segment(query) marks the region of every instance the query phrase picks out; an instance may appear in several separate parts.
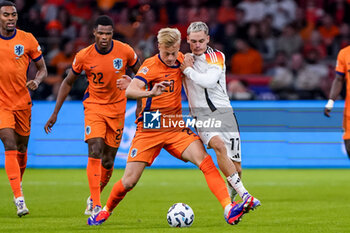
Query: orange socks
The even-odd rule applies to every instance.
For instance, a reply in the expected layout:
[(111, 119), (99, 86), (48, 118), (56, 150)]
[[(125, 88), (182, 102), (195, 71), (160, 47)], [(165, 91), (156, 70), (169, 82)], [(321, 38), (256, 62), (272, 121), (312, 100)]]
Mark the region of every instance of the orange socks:
[(93, 201), (93, 207), (95, 207), (97, 205), (101, 206), (100, 195), (100, 189), (101, 169), (101, 159), (90, 158), (89, 156), (88, 160), (87, 169), (87, 173), (89, 185), (90, 190), (91, 198)]
[(102, 192), (104, 188), (108, 183), (112, 175), (113, 171), (113, 167), (110, 169), (108, 169), (104, 168), (101, 164), (101, 173), (100, 188), (100, 192)]
[(27, 162), (27, 152), (23, 153), (19, 152), (17, 154), (17, 160), (20, 168), (21, 180), (22, 182), (22, 179), (24, 172), (26, 168)]
[(207, 183), (212, 193), (214, 194), (221, 204), (224, 209), (228, 204), (232, 203), (231, 202), (230, 199), (225, 182), (221, 176), (214, 163), (211, 157), (212, 156), (207, 156), (202, 162), (199, 167), (200, 169), (203, 173), (205, 177)]
[(131, 189), (130, 190), (126, 190), (120, 179), (119, 181), (115, 183), (109, 197), (106, 205), (107, 209), (107, 211), (112, 212), (114, 208), (118, 205), (120, 201), (122, 201), (125, 196)]
[(17, 159), (17, 155), (18, 151), (13, 150), (11, 151), (5, 151), (5, 169), (15, 198), (22, 196), (21, 188), (20, 186), (21, 178), (21, 174), (19, 165)]

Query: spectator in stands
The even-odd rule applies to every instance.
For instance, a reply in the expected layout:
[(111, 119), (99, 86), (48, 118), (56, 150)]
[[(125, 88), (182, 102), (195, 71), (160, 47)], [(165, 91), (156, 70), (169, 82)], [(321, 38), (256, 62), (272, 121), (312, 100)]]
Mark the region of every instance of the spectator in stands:
[(349, 45), (350, 45), (350, 28), (349, 24), (345, 23), (342, 23), (339, 28), (339, 35), (335, 37), (332, 43), (332, 52), (331, 57), (335, 59), (339, 51)]
[(296, 12), (297, 6), (294, 0), (264, 0), (266, 13), (272, 15), (273, 20), (272, 27), (280, 31), (282, 31), (285, 26), (293, 22), (296, 18)]
[(335, 37), (337, 37), (339, 34), (339, 28), (334, 24), (333, 19), (329, 14), (326, 14), (322, 19), (321, 24), (318, 29), (323, 39), (323, 41), (327, 48), (327, 54), (330, 55), (332, 54), (331, 47), (333, 41)]
[(292, 67), (296, 66), (294, 70), (289, 69), (287, 65), (288, 63), (288, 59), (287, 54), (283, 51), (279, 51), (276, 55), (274, 67), (270, 68), (267, 72), (272, 78), (269, 84), (271, 89), (278, 99), (284, 100), (293, 99), (297, 99), (297, 95), (294, 92), (294, 88), (293, 84), (294, 80), (293, 72), (297, 72), (299, 59), (301, 59), (301, 56), (296, 56), (292, 57)]
[(313, 50), (317, 50), (318, 53), (321, 59), (325, 58), (327, 54), (327, 50), (325, 44), (324, 44), (321, 36), (318, 30), (314, 30), (311, 32), (310, 39), (304, 41), (303, 51), (303, 55), (306, 56), (307, 56), (308, 53)]
[(232, 56), (231, 61), (231, 73), (241, 75), (246, 74), (262, 74), (263, 61), (260, 52), (255, 49), (253, 49), (247, 40), (243, 38), (237, 38), (235, 44), (237, 52)]
[(283, 30), (282, 34), (277, 40), (277, 50), (286, 52), (287, 56), (289, 56), (293, 54), (301, 51), (303, 44), (303, 42), (300, 36), (296, 31), (295, 25), (293, 24), (288, 24)]
[(247, 83), (241, 80), (234, 79), (229, 82), (227, 86), (227, 93), (231, 101), (232, 100), (252, 100), (256, 97), (254, 97), (254, 93), (250, 90)]
[(232, 2), (229, 0), (222, 0), (219, 8), (217, 14), (217, 21), (221, 24), (226, 24), (232, 21), (235, 21), (236, 19), (235, 13), (235, 9), (232, 5)]
[(273, 30), (270, 23), (269, 22), (269, 16), (267, 15), (261, 22), (259, 25), (260, 37), (260, 45), (258, 49), (261, 54), (263, 58), (265, 63), (271, 63), (275, 57), (276, 49), (276, 38), (274, 37)]
[(245, 14), (243, 19), (245, 23), (247, 23), (260, 22), (264, 17), (266, 13), (265, 5), (262, 1), (258, 0), (244, 0), (238, 4), (237, 7), (244, 10)]
[(327, 66), (323, 65), (324, 64), (319, 63), (319, 56), (318, 51), (314, 49), (314, 50), (309, 51), (306, 57), (306, 64), (301, 60), (300, 68), (296, 69), (299, 71), (294, 84), (295, 85), (295, 89), (300, 99), (327, 99), (322, 89), (325, 82), (328, 74), (328, 70)]

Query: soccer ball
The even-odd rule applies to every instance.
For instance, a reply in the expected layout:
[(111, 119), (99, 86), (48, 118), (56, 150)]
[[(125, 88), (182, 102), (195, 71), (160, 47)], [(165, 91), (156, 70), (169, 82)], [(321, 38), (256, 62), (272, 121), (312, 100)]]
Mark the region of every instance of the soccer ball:
[(167, 219), (169, 226), (174, 227), (190, 227), (192, 224), (194, 220), (194, 213), (191, 207), (188, 205), (184, 203), (174, 203), (169, 209), (167, 213)]

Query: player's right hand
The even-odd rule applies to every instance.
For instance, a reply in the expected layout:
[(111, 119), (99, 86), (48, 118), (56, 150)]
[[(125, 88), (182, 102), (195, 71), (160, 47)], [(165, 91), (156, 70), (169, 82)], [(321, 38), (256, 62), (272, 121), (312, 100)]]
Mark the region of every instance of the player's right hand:
[(166, 88), (170, 86), (170, 82), (168, 81), (163, 81), (159, 83), (157, 83), (155, 84), (150, 92), (150, 97), (153, 97), (161, 95), (164, 92), (166, 92)]
[(46, 123), (44, 127), (44, 129), (47, 134), (51, 132), (52, 130), (52, 128), (55, 123), (57, 119), (57, 115), (56, 114), (52, 114), (48, 121)]
[(194, 62), (194, 58), (193, 58), (192, 54), (186, 53), (188, 54), (185, 54), (184, 60), (180, 66), (181, 71), (183, 71), (188, 67), (193, 67)]
[(324, 114), (326, 117), (330, 117), (330, 115), (331, 109), (325, 108), (324, 110)]

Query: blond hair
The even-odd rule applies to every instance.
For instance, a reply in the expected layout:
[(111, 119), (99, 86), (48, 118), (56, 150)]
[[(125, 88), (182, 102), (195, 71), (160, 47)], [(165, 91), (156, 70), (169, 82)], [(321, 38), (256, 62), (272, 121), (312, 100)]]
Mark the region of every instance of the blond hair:
[(161, 28), (163, 29), (159, 30), (157, 37), (158, 43), (161, 44), (165, 45), (165, 47), (170, 47), (176, 44), (181, 42), (181, 35), (180, 31), (176, 28)]

